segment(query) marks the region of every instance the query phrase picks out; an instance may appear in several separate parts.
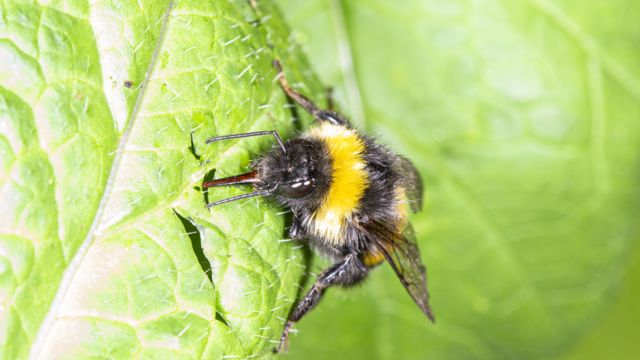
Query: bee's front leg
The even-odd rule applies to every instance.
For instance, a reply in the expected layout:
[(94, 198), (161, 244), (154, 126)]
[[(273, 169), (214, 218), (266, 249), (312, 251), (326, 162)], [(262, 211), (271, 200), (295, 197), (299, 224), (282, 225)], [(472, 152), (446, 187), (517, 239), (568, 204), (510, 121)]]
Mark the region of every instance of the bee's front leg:
[(297, 240), (301, 240), (305, 238), (306, 236), (306, 232), (305, 232), (300, 219), (294, 213), (292, 223), (289, 229), (289, 237), (292, 239)]
[[(348, 126), (348, 121), (338, 113), (331, 110), (321, 110), (315, 103), (305, 96), (294, 90), (289, 84), (285, 76), (280, 63), (279, 60), (274, 60), (273, 64), (278, 72), (277, 78), (283, 90), (288, 96), (302, 107), (318, 121), (321, 122), (327, 122), (336, 125), (341, 125)], [(329, 97), (329, 105), (331, 109), (333, 106), (333, 102)]]
[(333, 265), (328, 269), (322, 272), (312, 287), (301, 301), (299, 301), (294, 310), (289, 317), (282, 334), (279, 346), (273, 351), (277, 353), (285, 350), (289, 333), (295, 323), (299, 321), (304, 315), (315, 307), (319, 302), (327, 288), (334, 285), (339, 285), (350, 286), (363, 280), (366, 276), (368, 272), (368, 268), (362, 263), (357, 254), (353, 253), (348, 255), (341, 261)]

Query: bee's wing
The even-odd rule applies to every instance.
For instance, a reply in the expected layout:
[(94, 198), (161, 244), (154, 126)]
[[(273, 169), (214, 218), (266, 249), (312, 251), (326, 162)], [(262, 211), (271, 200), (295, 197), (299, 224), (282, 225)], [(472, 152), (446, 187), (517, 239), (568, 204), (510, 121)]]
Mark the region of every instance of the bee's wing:
[(401, 234), (378, 222), (373, 222), (368, 224), (367, 229), (377, 249), (380, 250), (393, 269), (402, 284), (413, 299), (423, 312), (431, 321), (435, 322), (435, 318), (429, 303), (429, 294), (427, 289), (426, 274), (426, 268), (422, 263), (412, 227), (409, 223)]
[(423, 188), (421, 176), (411, 161), (404, 157), (400, 157), (400, 165), (404, 179), (403, 184), (406, 191), (406, 195), (410, 203), (411, 209), (414, 213), (419, 211), (422, 209), (423, 197)]

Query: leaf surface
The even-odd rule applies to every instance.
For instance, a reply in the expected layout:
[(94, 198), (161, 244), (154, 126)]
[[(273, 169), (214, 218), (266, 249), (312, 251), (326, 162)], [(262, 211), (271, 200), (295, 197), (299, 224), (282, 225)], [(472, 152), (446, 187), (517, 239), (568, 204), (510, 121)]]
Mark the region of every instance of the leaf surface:
[[(290, 242), (281, 242), (285, 234), (282, 210), (256, 199), (210, 210), (205, 209), (206, 198), (200, 187), (204, 177), (216, 168), (216, 178), (246, 170), (250, 160), (270, 146), (272, 139), (249, 139), (205, 146), (204, 141), (210, 136), (259, 130), (278, 130), (286, 137), (293, 135), (292, 115), (274, 79), (273, 58), (281, 57), (293, 81), (308, 69), (297, 51), (287, 46), (287, 30), (277, 10), (267, 3), (255, 10), (242, 1), (141, 1), (51, 1), (44, 5), (11, 0), (0, 4), (0, 265), (0, 358), (199, 358), (244, 357), (269, 353), (295, 298), (304, 267), (303, 253)], [(248, 189), (217, 189), (206, 196), (222, 198)], [(321, 89), (311, 75), (304, 76), (309, 88)]]

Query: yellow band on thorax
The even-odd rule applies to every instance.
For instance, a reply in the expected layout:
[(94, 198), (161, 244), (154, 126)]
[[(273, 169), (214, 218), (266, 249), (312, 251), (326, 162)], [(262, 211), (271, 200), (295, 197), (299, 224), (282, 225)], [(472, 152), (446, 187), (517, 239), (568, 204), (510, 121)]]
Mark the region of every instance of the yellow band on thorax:
[(366, 163), (363, 157), (365, 146), (363, 139), (355, 131), (342, 126), (328, 124), (324, 124), (309, 131), (307, 136), (323, 141), (327, 147), (332, 161), (332, 181), (321, 207), (315, 213), (313, 231), (317, 236), (321, 236), (335, 244), (339, 244), (344, 238), (343, 233), (344, 227), (358, 207), (368, 183), (367, 173), (365, 169)]

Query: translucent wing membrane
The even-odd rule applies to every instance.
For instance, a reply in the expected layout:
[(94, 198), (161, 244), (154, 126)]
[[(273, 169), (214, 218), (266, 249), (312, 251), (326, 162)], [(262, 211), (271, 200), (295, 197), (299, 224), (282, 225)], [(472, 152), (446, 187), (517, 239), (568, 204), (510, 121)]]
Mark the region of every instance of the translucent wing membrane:
[(401, 162), (402, 172), (404, 175), (404, 187), (406, 191), (406, 195), (410, 203), (411, 209), (414, 213), (420, 211), (422, 208), (423, 189), (422, 180), (418, 172), (410, 160), (409, 160), (401, 156)]
[(373, 242), (382, 253), (393, 269), (404, 287), (423, 312), (430, 320), (435, 322), (435, 318), (429, 303), (429, 294), (427, 289), (426, 274), (426, 269), (422, 263), (412, 227), (409, 223), (401, 234), (388, 226), (395, 226), (395, 224), (386, 225), (379, 222), (372, 222), (365, 225), (371, 237)]

